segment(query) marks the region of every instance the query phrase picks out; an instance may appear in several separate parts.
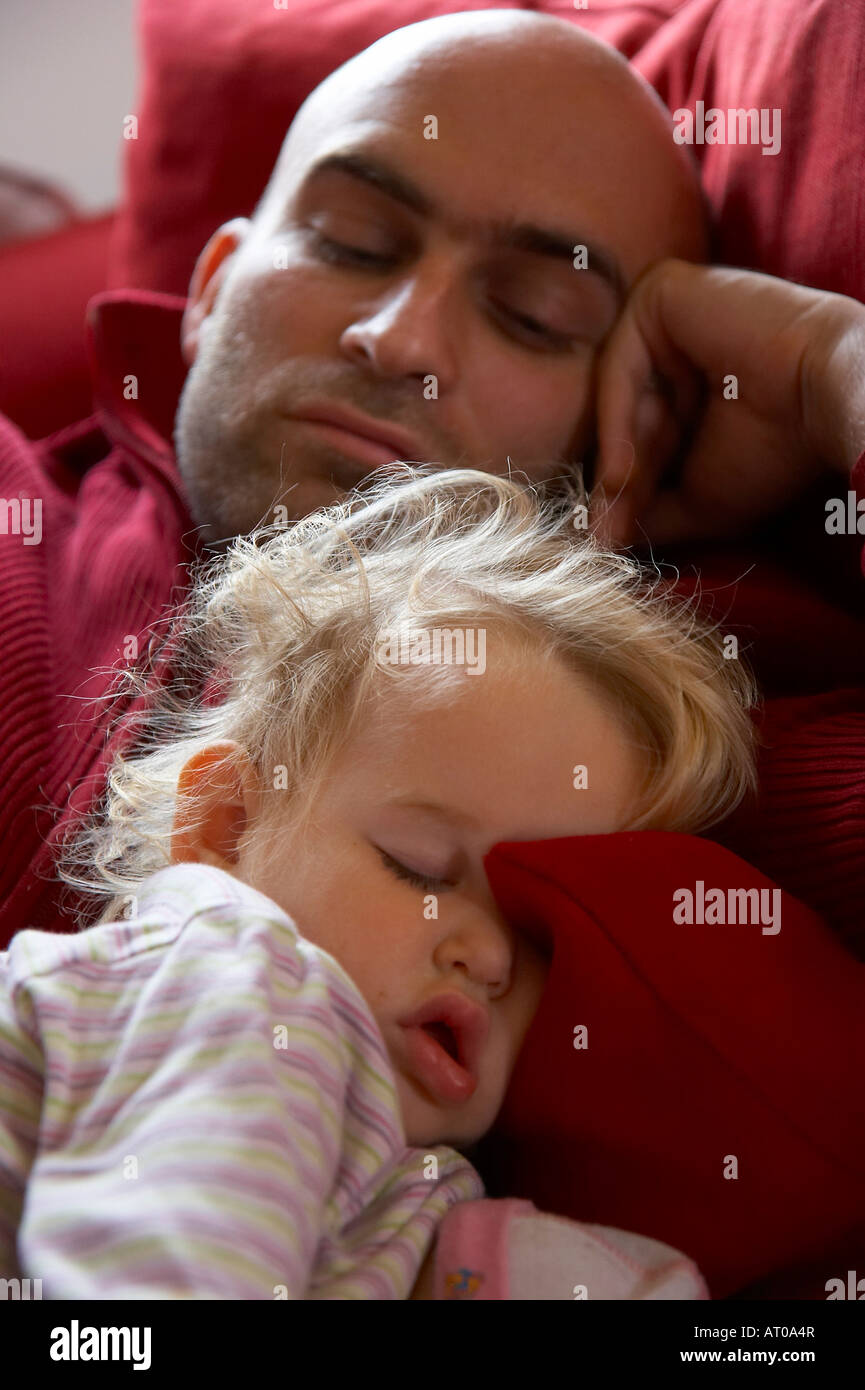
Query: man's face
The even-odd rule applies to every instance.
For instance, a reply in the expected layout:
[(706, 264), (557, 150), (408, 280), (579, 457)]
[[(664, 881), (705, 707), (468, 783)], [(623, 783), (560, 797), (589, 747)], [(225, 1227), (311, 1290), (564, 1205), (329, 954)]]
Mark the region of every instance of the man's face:
[[(342, 80), (294, 124), (270, 197), (253, 224), (232, 224), (214, 239), (199, 266), (183, 344), (192, 367), (178, 414), (178, 457), (196, 519), (214, 541), (275, 518), (276, 503), (293, 519), (335, 500), (381, 463), (400, 458), (504, 473), (518, 469), (540, 481), (564, 474), (591, 443), (595, 360), (632, 282), (652, 262), (667, 254), (687, 254), (695, 243), (692, 196), (660, 116), (625, 68), (586, 63), (584, 72), (541, 49), (533, 65), (509, 50), (468, 46), (459, 58), (446, 50), (372, 82)], [(307, 417), (345, 408), (364, 418), (336, 425)]]

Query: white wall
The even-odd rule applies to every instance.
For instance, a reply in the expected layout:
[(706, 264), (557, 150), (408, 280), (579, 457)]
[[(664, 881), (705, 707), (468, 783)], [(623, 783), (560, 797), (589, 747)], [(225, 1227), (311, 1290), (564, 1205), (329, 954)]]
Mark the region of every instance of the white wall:
[(132, 32), (137, 0), (0, 0), (0, 162), (48, 178), (73, 196), (83, 209), (97, 211), (114, 206), (118, 198), (123, 116), (135, 112), (137, 71)]

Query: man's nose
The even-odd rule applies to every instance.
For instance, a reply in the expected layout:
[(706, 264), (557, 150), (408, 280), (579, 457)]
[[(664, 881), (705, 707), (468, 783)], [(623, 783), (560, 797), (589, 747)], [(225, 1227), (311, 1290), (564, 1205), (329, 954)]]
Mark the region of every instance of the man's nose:
[(457, 344), (460, 339), (459, 293), (453, 273), (437, 262), (417, 264), (408, 276), (404, 276), (376, 296), (373, 305), (344, 330), (340, 342), (341, 348), (352, 359), (383, 377), (396, 378), (435, 378), (437, 395), (449, 389), (457, 378)]

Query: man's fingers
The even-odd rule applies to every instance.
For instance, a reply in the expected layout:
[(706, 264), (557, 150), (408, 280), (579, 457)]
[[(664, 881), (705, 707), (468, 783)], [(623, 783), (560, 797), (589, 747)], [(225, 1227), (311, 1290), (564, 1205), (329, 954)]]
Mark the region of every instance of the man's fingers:
[(609, 499), (633, 491), (637, 506), (644, 506), (657, 487), (701, 396), (701, 375), (668, 338), (659, 306), (662, 276), (649, 274), (643, 279), (609, 338), (598, 363), (596, 410), (598, 448), (594, 482)]
[(650, 353), (627, 309), (612, 332), (599, 360), (596, 405), (598, 451), (595, 476), (595, 483), (609, 496), (629, 483), (636, 460), (633, 448), (636, 430), (635, 419), (638, 403), (651, 383), (654, 371)]
[(601, 472), (592, 494), (598, 524), (595, 533), (609, 545), (627, 545), (633, 543), (634, 517), (647, 507), (656, 493), (678, 442), (679, 431), (668, 402), (659, 395), (648, 392), (642, 396), (636, 408), (634, 427), (635, 443), (625, 439), (613, 442), (619, 446), (622, 466), (619, 473)]

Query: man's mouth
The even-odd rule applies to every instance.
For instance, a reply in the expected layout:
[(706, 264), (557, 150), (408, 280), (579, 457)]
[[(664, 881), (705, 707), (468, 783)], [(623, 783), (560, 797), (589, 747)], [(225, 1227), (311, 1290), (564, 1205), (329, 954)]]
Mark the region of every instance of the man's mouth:
[(358, 472), (358, 480), (370, 470), (395, 461), (398, 456), (391, 448), (341, 428), (317, 421), (298, 420), (297, 423), (307, 428), (322, 440), (345, 456), (363, 466)]
[(396, 461), (425, 462), (425, 455), (419, 441), (413, 436), (395, 426), (374, 419), (346, 407), (322, 403), (313, 403), (293, 411), (290, 418), (309, 428), (341, 452), (372, 468)]

